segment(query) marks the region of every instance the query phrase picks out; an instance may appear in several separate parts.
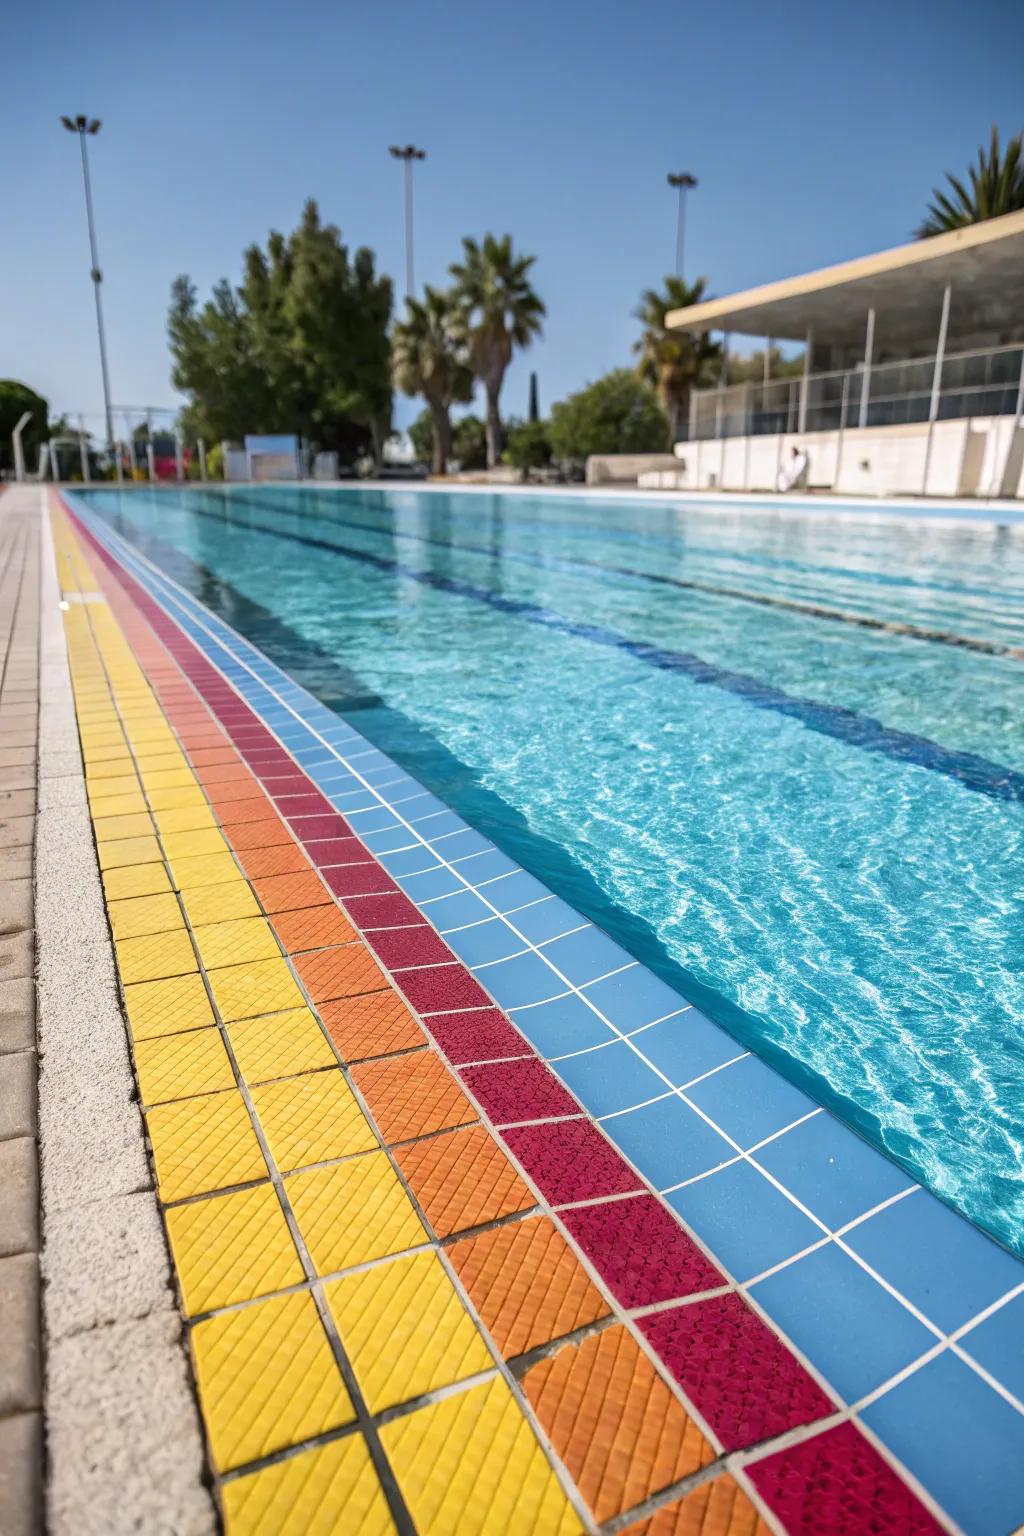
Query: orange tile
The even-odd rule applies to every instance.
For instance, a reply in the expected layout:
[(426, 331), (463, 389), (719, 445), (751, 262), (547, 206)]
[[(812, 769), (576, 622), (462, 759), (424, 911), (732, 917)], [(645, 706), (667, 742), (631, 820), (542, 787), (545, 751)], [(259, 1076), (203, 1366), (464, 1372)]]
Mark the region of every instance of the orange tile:
[(257, 787), (257, 793), (244, 796), (215, 796), (212, 790), (208, 791), (209, 797), (217, 808), (221, 820), (233, 824), (257, 823), (273, 818), (273, 808), (267, 797)]
[(240, 853), (241, 862), (248, 876), (253, 880), (310, 870), (309, 862), (299, 844), (293, 842), (257, 849), (246, 849)]
[(199, 778), (206, 785), (224, 784), (238, 782), (255, 782), (254, 776), (245, 764), (233, 753), (230, 760), (214, 763), (204, 766), (197, 764)]
[(610, 1309), (549, 1217), (537, 1216), (503, 1226), (455, 1244), (446, 1251), (500, 1351), (507, 1359), (571, 1332), (606, 1315)]
[(233, 822), (229, 820), (223, 823), (223, 829), (236, 849), (264, 848), (294, 842), (293, 836), (282, 820), (276, 817), (270, 817), (251, 822)]
[(527, 1370), (521, 1382), (543, 1428), (599, 1523), (603, 1522), (714, 1461), (716, 1453), (655, 1370), (653, 1365), (624, 1326), (617, 1324), (576, 1344), (568, 1344)]
[(281, 943), (289, 954), (346, 944), (357, 938), (357, 933), (338, 907), (334, 904), (317, 906), (276, 914), (271, 920)]
[(414, 1194), (437, 1235), (441, 1238), (527, 1209), (535, 1204), (535, 1198), (493, 1137), (483, 1126), (476, 1125), (417, 1141), (397, 1149), (394, 1155)]
[(331, 903), (333, 898), (317, 874), (303, 860), (303, 867), (299, 873), (276, 875), (254, 881), (256, 893), (265, 910), (270, 914)]
[(392, 990), (355, 998), (338, 1000), (324, 1004), (319, 1010), (324, 1025), (345, 1061), (353, 1062), (415, 1048), (426, 1044), (426, 1036), (401, 998)]
[(229, 742), (215, 747), (197, 748), (189, 753), (193, 765), (198, 768), (222, 765), (240, 765), (240, 759), (237, 751)]
[(476, 1112), (450, 1071), (436, 1054), (428, 1050), (409, 1055), (393, 1056), (361, 1064), (353, 1069), (352, 1076), (367, 1102), (385, 1142), (389, 1144), (476, 1121)]
[(203, 781), (203, 786), (211, 804), (232, 807), (240, 802), (244, 803), (259, 796), (266, 805), (266, 798), (262, 793), (258, 782), (253, 775), (246, 773), (223, 781), (219, 780), (212, 782)]
[(770, 1536), (769, 1528), (750, 1499), (730, 1475), (726, 1474), (699, 1485), (681, 1500), (664, 1506), (649, 1518), (624, 1529), (620, 1536)]
[(360, 943), (328, 949), (299, 957), (294, 964), (315, 1003), (324, 1002), (388, 989), (389, 983), (366, 947)]

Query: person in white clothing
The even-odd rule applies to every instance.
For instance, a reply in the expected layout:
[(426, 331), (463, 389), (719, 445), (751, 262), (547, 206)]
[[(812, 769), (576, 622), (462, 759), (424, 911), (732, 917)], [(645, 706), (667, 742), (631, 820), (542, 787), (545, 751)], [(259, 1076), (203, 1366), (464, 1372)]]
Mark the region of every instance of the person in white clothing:
[(780, 492), (786, 492), (798, 487), (806, 472), (808, 465), (808, 456), (805, 450), (794, 445), (791, 449), (790, 457), (780, 466), (776, 480), (776, 489)]

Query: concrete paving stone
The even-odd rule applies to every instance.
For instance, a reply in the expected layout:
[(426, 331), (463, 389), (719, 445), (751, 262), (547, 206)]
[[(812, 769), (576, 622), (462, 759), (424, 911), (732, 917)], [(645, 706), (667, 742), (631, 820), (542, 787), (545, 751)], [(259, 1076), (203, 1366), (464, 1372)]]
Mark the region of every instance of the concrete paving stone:
[(27, 879), (5, 880), (0, 875), (0, 935), (31, 928), (33, 911), (33, 890), (32, 881)]
[(0, 791), (8, 791), (34, 788), (36, 783), (36, 777), (34, 764), (30, 763), (24, 765), (7, 767), (0, 766)]
[(26, 1136), (0, 1141), (0, 1256), (36, 1251), (39, 1246), (39, 1198), (37, 1148), (35, 1140)]
[(41, 1407), (41, 1360), (38, 1256), (33, 1253), (0, 1258), (0, 1315), (3, 1319), (3, 1348), (0, 1352), (0, 1416)]
[[(134, 1081), (129, 1071), (114, 1079), (115, 1093), (108, 1082), (86, 1082), (84, 1073), (76, 1091), (63, 1092), (59, 1080), (49, 1079), (43, 1062), (40, 1080), (40, 1154), (47, 1223), (59, 1212), (88, 1202), (134, 1193), (151, 1188), (151, 1174), (144, 1141), (142, 1117), (134, 1100)], [(73, 1083), (73, 1075), (69, 1074), (65, 1083)]]
[(52, 1341), (48, 1355), (48, 1458), (49, 1462), (48, 1529), (50, 1536), (165, 1536), (211, 1536), (218, 1528), (211, 1496), (203, 1484), (204, 1460), (197, 1413), (186, 1373), (179, 1315), (171, 1308), (148, 1317)]
[(28, 789), (8, 790), (0, 791), (0, 818), (6, 819), (12, 818), (31, 817), (36, 809), (36, 795), (35, 786)]
[(51, 774), (40, 780), (38, 806), (40, 815), (54, 808), (72, 805), (86, 810), (87, 802), (85, 783), (80, 768), (61, 776)]
[(33, 728), (13, 727), (5, 732), (5, 745), (8, 749), (29, 748), (35, 750), (37, 739), (37, 732), (33, 725)]
[(0, 1531), (5, 1536), (37, 1536), (43, 1529), (42, 1467), (43, 1445), (42, 1414), (37, 1411), (24, 1413), (0, 1420)]
[(0, 848), (14, 848), (31, 846), (34, 836), (35, 814), (0, 816)]
[(163, 1311), (174, 1304), (168, 1256), (159, 1213), (150, 1190), (67, 1208), (48, 1216), (41, 1271), (47, 1288), (47, 1337), (59, 1339), (97, 1327)]
[(35, 745), (14, 747), (5, 741), (3, 748), (0, 752), (0, 768), (21, 767), (34, 764), (36, 756)]
[(37, 1065), (35, 1051), (25, 1051), (12, 1054), (4, 1058), (0, 1079), (0, 1139), (23, 1137), (34, 1138), (37, 1132)]
[(30, 977), (0, 980), (0, 1054), (34, 1048), (36, 1041), (36, 994), (34, 980)]
[(32, 977), (35, 970), (35, 945), (34, 934), (31, 928), (24, 928), (19, 931), (5, 932), (0, 927), (0, 980)]
[(34, 867), (34, 849), (30, 843), (15, 847), (0, 847), (0, 878), (11, 879), (32, 878)]
[(77, 746), (62, 748), (53, 748), (48, 743), (46, 751), (38, 766), (38, 777), (40, 784), (50, 779), (57, 779), (82, 774), (82, 763), (80, 751)]

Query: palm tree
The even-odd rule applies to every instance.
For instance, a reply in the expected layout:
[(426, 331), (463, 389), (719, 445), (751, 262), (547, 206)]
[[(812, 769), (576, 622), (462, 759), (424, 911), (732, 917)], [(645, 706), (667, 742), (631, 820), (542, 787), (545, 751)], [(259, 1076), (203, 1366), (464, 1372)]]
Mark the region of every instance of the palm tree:
[(407, 301), (407, 319), (395, 323), (392, 340), (392, 371), (396, 386), (405, 394), (423, 396), (430, 412), (433, 437), (432, 471), (443, 475), (451, 449), (450, 407), (454, 402), (466, 403), (472, 398), (472, 374), (467, 362), (460, 313), (452, 295), (426, 286), (423, 301), (409, 297)]
[(713, 366), (721, 357), (721, 346), (711, 341), (708, 333), (697, 334), (666, 329), (666, 317), (669, 311), (701, 303), (706, 295), (706, 278), (700, 278), (690, 285), (677, 275), (665, 279), (665, 291), (646, 290), (634, 315), (644, 323), (644, 333), (633, 349), (639, 355), (636, 370), (639, 377), (654, 386), (664, 413), (669, 423), (669, 447), (678, 439), (681, 425), (687, 418), (691, 391), (696, 384), (712, 382)]
[(465, 325), (469, 359), (474, 374), (484, 385), (487, 404), (486, 424), (488, 468), (498, 464), (503, 446), (503, 432), (499, 409), (499, 400), (503, 379), (516, 347), (526, 348), (540, 332), (545, 306), (530, 284), (529, 271), (536, 258), (514, 254), (510, 234), (499, 239), (488, 233), (481, 243), (464, 237), (462, 262), (450, 266)]
[(1018, 132), (1006, 145), (1005, 153), (1001, 152), (998, 129), (992, 126), (990, 148), (979, 147), (977, 163), (968, 169), (969, 190), (960, 179), (947, 172), (949, 192), (936, 188), (926, 217), (916, 232), (918, 238), (924, 238), (1024, 209), (1024, 136)]

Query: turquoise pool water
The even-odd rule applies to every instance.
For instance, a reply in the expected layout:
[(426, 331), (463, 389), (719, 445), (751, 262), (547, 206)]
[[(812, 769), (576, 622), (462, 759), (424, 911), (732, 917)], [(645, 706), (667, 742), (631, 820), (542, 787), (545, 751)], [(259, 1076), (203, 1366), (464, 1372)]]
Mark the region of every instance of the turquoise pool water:
[(1012, 1246), (1024, 1251), (1024, 917), (1020, 866), (1024, 825), (1024, 661), (1008, 654), (1024, 646), (1024, 528), (914, 521), (902, 526), (849, 512), (772, 512), (574, 497), (242, 486), (233, 491), (89, 492), (88, 505), (156, 562), (566, 898), (935, 1189)]

